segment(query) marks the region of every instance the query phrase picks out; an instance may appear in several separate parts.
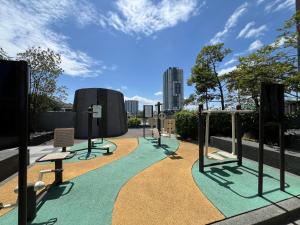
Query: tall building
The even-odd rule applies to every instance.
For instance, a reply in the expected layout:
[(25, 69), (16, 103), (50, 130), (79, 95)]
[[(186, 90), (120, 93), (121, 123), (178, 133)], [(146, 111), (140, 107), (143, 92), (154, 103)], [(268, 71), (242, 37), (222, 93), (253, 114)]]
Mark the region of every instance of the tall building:
[(163, 98), (164, 110), (167, 111), (177, 111), (182, 109), (183, 105), (184, 98), (183, 87), (183, 70), (179, 68), (174, 67), (170, 67), (164, 72), (163, 77)]
[(126, 100), (125, 103), (125, 109), (127, 112), (128, 116), (137, 116), (138, 112), (138, 101), (136, 100)]

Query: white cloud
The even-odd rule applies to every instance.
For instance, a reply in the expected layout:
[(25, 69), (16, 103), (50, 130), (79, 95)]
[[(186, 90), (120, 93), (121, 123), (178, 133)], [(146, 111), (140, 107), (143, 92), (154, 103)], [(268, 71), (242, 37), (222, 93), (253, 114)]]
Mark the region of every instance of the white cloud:
[(240, 32), (237, 38), (240, 38), (245, 36), (248, 32), (251, 27), (255, 25), (255, 22), (253, 21), (251, 22), (249, 22)]
[(249, 51), (253, 51), (258, 49), (262, 47), (263, 45), (263, 43), (259, 40), (255, 40), (257, 41), (252, 42), (249, 47), (248, 50)]
[(159, 96), (163, 94), (162, 91), (159, 91), (153, 94), (156, 96)]
[(257, 3), (257, 5), (259, 5), (263, 3), (264, 2), (266, 1), (264, 0), (258, 0)]
[(230, 65), (238, 61), (237, 60), (237, 59), (234, 58), (228, 61), (223, 65), (227, 66)]
[(109, 25), (115, 29), (123, 32), (129, 34), (137, 34), (141, 33), (146, 35), (150, 35), (156, 32), (176, 25), (180, 22), (185, 22), (192, 16), (198, 13), (199, 8), (200, 8), (206, 3), (202, 0), (200, 4), (198, 0), (163, 0), (156, 3), (151, 0), (117, 0), (115, 4), (117, 10), (108, 12), (106, 16), (101, 18), (101, 21), (105, 23), (105, 26)]
[(261, 26), (256, 28), (252, 28), (255, 24), (254, 22), (250, 22), (241, 30), (238, 36), (238, 38), (252, 38), (252, 37), (256, 38), (264, 35), (264, 33), (267, 29), (267, 26), (265, 25), (261, 25)]
[[(72, 49), (72, 48), (68, 43), (68, 37), (56, 32), (54, 32), (52, 28), (53, 24), (60, 23), (68, 17), (72, 16), (81, 25), (86, 24), (93, 13), (88, 8), (93, 9), (90, 5), (84, 4), (85, 1), (77, 2), (69, 0), (34, 1), (25, 0), (17, 1), (10, 1), (0, 0), (0, 35), (0, 46), (4, 48), (10, 56), (16, 56), (17, 53), (25, 50), (30, 47), (39, 46), (44, 49), (49, 48), (61, 54), (62, 62), (62, 67), (66, 74), (71, 76), (90, 77), (96, 76), (102, 73), (104, 69), (101, 66), (103, 62), (96, 60), (82, 51)], [(80, 7), (85, 5), (84, 9)]]
[(264, 35), (264, 31), (268, 30), (267, 29), (267, 26), (265, 25), (263, 25), (257, 28), (253, 28), (249, 30), (245, 36), (245, 38), (249, 38), (254, 37), (256, 38)]
[(135, 100), (139, 101), (139, 108), (142, 109), (143, 105), (153, 105), (158, 104), (156, 103), (160, 100), (150, 99), (136, 95), (136, 96), (131, 97), (125, 96), (124, 95), (124, 100)]
[(223, 75), (228, 73), (231, 72), (237, 68), (236, 66), (232, 66), (232, 67), (225, 68), (220, 70), (218, 73), (218, 75)]
[(222, 41), (225, 35), (234, 27), (235, 27), (238, 22), (239, 18), (246, 13), (248, 5), (248, 3), (246, 2), (237, 8), (234, 12), (229, 18), (226, 23), (223, 31), (218, 32), (210, 41), (211, 44), (215, 44)]
[(275, 12), (286, 9), (294, 10), (295, 8), (295, 0), (275, 0), (277, 1), (273, 1), (266, 5), (265, 10), (267, 12)]

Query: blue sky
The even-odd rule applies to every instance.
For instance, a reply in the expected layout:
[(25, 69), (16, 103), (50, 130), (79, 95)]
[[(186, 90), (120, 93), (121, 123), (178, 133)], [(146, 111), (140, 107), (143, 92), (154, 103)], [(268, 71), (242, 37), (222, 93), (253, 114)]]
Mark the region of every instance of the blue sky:
[[(50, 0), (46, 1), (22, 0), (0, 0), (0, 46), (12, 56), (28, 47), (35, 46), (48, 47), (62, 54), (62, 67), (65, 72), (59, 79), (59, 84), (68, 86), (68, 102), (72, 102), (75, 90), (80, 88), (95, 87), (111, 88), (122, 92), (127, 99), (136, 99), (145, 104), (150, 104), (162, 99), (162, 74), (169, 66), (183, 67), (185, 80), (189, 77), (191, 68), (200, 49), (205, 45), (218, 42), (224, 42), (226, 47), (232, 48), (233, 53), (227, 57), (217, 70), (221, 73), (225, 73), (234, 69), (237, 56), (249, 53), (265, 44), (271, 44), (279, 32), (275, 31), (294, 13), (294, 0), (188, 0), (86, 0)], [(189, 87), (185, 84), (185, 97), (194, 91), (193, 87)]]

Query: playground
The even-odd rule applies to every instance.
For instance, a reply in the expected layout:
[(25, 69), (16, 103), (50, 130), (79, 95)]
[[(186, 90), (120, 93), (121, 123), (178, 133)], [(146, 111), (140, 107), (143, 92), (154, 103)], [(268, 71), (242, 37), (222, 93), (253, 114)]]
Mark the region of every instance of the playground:
[[(223, 110), (204, 110), (201, 103), (198, 108), (197, 128), (198, 140), (184, 140), (176, 134), (176, 120), (168, 115), (162, 110), (163, 106), (159, 101), (156, 105), (144, 105), (143, 115), (144, 125), (138, 136), (126, 136), (127, 128), (123, 96), (120, 92), (101, 88), (83, 89), (76, 91), (74, 127), (54, 129), (53, 147), (58, 148), (56, 152), (48, 152), (37, 157), (33, 163), (28, 166), (28, 113), (27, 84), (28, 68), (25, 62), (9, 62), (14, 69), (20, 67), (25, 71), (19, 83), (12, 83), (23, 87), (19, 89), (19, 95), (8, 96), (10, 105), (19, 106), (15, 120), (20, 114), (23, 120), (14, 128), (6, 120), (6, 128), (11, 130), (2, 143), (7, 145), (8, 139), (18, 150), (18, 172), (0, 183), (0, 225), (20, 224), (43, 225), (63, 225), (154, 224), (244, 224), (280, 224), (293, 222), (300, 217), (300, 176), (287, 172), (288, 164), (284, 142), (284, 88), (282, 84), (261, 83), (260, 111), (243, 110), (239, 104), (235, 109)], [(224, 151), (210, 146), (210, 114), (231, 114), (231, 147)], [(255, 161), (247, 159), (244, 154), (241, 116), (248, 113), (257, 113), (259, 117), (259, 147), (256, 153), (257, 157)], [(279, 166), (270, 168), (265, 162), (265, 142), (264, 138), (266, 126), (278, 127), (279, 147), (276, 160)], [(11, 74), (17, 76), (16, 69)], [(150, 127), (146, 129), (146, 120)]]
[[(235, 163), (213, 166), (206, 169), (204, 174), (198, 172), (198, 145), (191, 143), (177, 140), (173, 137), (162, 137), (162, 147), (157, 147), (157, 141), (151, 137), (129, 138), (116, 138), (106, 140), (104, 144), (110, 143), (114, 149), (111, 155), (100, 154), (91, 159), (81, 160), (76, 157), (71, 160), (65, 160), (64, 167), (63, 181), (60, 185), (52, 186), (37, 207), (37, 216), (30, 224), (147, 224), (206, 224), (221, 220), (266, 206), (300, 195), (300, 178), (291, 174), (286, 175), (285, 192), (280, 192), (277, 168), (266, 167), (264, 175), (265, 181), (263, 197), (259, 197), (256, 192), (257, 178), (257, 163), (245, 159), (241, 167), (236, 166)], [(0, 199), (9, 202), (16, 201), (16, 196), (12, 191), (17, 184), (17, 180), (15, 176), (0, 187)], [(0, 224), (9, 225), (17, 223), (17, 209), (1, 209)], [(29, 182), (34, 182), (40, 170), (51, 167), (51, 163), (42, 163), (31, 166), (28, 172)], [(55, 180), (53, 174), (46, 174), (44, 180), (48, 186)], [(73, 150), (82, 148), (87, 142), (73, 146)], [(209, 152), (213, 153), (215, 149), (209, 148)], [(88, 153), (80, 152), (81, 156)]]

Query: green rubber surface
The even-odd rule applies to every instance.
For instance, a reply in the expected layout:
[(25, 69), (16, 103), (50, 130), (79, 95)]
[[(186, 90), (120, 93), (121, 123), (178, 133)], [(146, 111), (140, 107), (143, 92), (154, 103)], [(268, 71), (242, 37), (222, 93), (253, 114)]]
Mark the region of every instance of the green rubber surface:
[(67, 160), (64, 160), (64, 163), (73, 162), (77, 162), (82, 160), (86, 160), (93, 159), (93, 158), (105, 156), (105, 155), (107, 151), (100, 148), (105, 145), (110, 145), (109, 152), (113, 152), (116, 150), (117, 146), (113, 143), (104, 139), (102, 144), (102, 142), (101, 139), (97, 139), (95, 142), (95, 144), (90, 154), (88, 152), (88, 141), (80, 143), (73, 146), (71, 148), (69, 151), (76, 151), (76, 155), (72, 158)]
[[(48, 224), (55, 225), (106, 225), (111, 224), (113, 207), (118, 194), (123, 185), (127, 183), (130, 179), (151, 165), (165, 158), (177, 150), (179, 143), (175, 138), (162, 138), (162, 148), (158, 147), (154, 140), (149, 139), (139, 138), (139, 145), (135, 151), (124, 157), (105, 166), (75, 178), (70, 181), (51, 189), (45, 197), (39, 208), (36, 218), (29, 224), (34, 225)], [(0, 225), (10, 225), (17, 224), (17, 210), (15, 209), (0, 218)]]
[(264, 193), (263, 197), (258, 197), (257, 193), (258, 177), (258, 164), (252, 160), (243, 159), (243, 166), (239, 167), (238, 168), (237, 163), (233, 163), (209, 167), (205, 167), (205, 173), (203, 174), (199, 172), (199, 160), (195, 163), (192, 169), (192, 173), (195, 181), (202, 192), (225, 217), (229, 217), (260, 208), (295, 196), (300, 195), (300, 177), (286, 172), (286, 185), (285, 183), (286, 191), (284, 192), (280, 191), (279, 170), (268, 166), (264, 165)]

